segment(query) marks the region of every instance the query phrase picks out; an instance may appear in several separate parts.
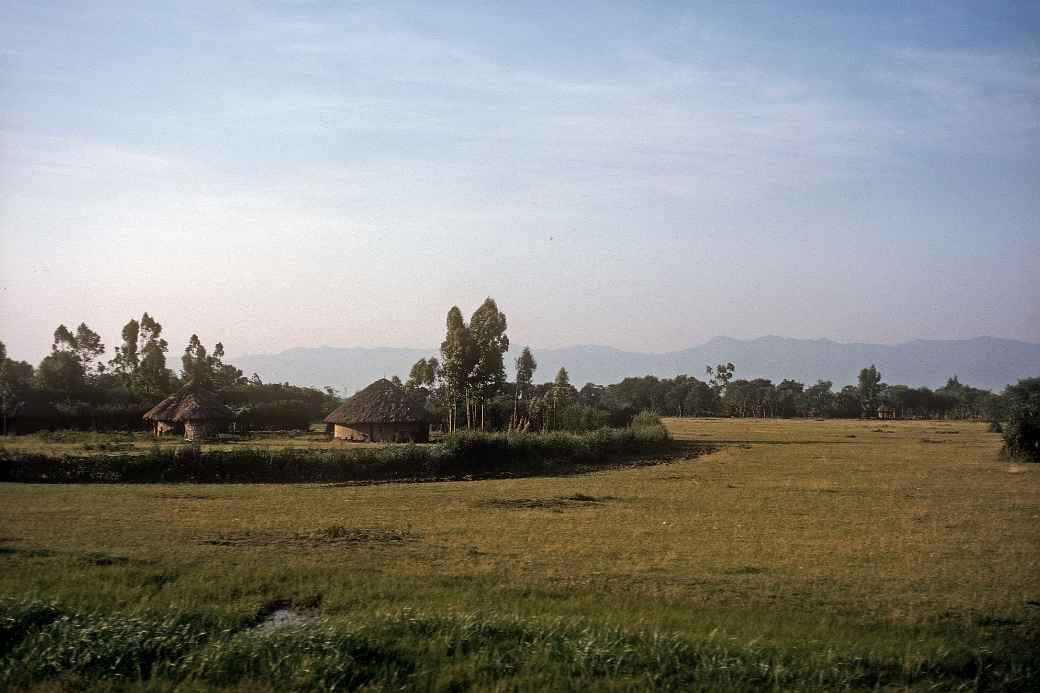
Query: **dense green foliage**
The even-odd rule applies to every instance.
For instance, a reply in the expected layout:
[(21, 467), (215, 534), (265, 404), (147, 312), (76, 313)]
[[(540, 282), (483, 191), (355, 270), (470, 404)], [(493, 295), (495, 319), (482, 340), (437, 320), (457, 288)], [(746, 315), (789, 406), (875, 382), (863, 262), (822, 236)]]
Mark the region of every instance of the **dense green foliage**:
[(213, 688), (245, 686), (252, 690), (391, 688), (402, 690), (457, 690), (490, 686), (533, 690), (606, 688), (746, 690), (763, 689), (837, 690), (887, 688), (1025, 690), (1040, 683), (1036, 661), (1024, 656), (999, 657), (984, 651), (949, 652), (934, 661), (901, 662), (873, 657), (846, 656), (830, 651), (802, 657), (754, 644), (722, 641), (694, 642), (676, 634), (608, 627), (582, 622), (521, 618), (491, 613), (432, 615), (403, 610), (356, 622), (272, 628), (253, 622), (226, 624), (189, 613), (173, 613), (161, 620), (114, 614), (66, 612), (52, 603), (7, 601), (1, 605), (0, 687), (25, 688), (53, 679), (78, 688), (101, 688), (115, 685), (157, 689), (185, 686)]
[(145, 312), (140, 321), (131, 319), (122, 330), (122, 342), (107, 366), (98, 360), (105, 349), (99, 336), (83, 323), (73, 332), (61, 324), (55, 331), (51, 353), (34, 369), (30, 363), (13, 361), (0, 352), (0, 433), (64, 429), (115, 430), (145, 430), (149, 425), (141, 418), (146, 411), (190, 380), (216, 391), (236, 415), (234, 427), (237, 431), (305, 428), (320, 419), (340, 402), (333, 392), (281, 384), (263, 384), (257, 375), (247, 380), (239, 369), (223, 361), (224, 347), (218, 341), (210, 353), (193, 334), (182, 357), (182, 371), (178, 375), (166, 367), (167, 342), (161, 338), (162, 326)]
[(1031, 462), (1040, 463), (1040, 378), (1023, 379), (1007, 389), (1005, 396), (1007, 400), (1007, 422), (1002, 428), (1007, 453), (1012, 457)]
[(358, 447), (333, 450), (240, 448), (229, 450), (204, 450), (187, 446), (170, 449), (154, 448), (145, 454), (116, 451), (103, 456), (70, 454), (56, 457), (40, 453), (0, 451), (0, 481), (45, 482), (157, 483), (161, 482), (236, 483), (346, 482), (439, 479), (571, 472), (607, 467), (623, 459), (673, 450), (673, 443), (661, 423), (646, 422), (641, 426), (622, 429), (603, 429), (586, 434), (554, 433), (547, 434), (459, 432), (434, 445), (389, 445), (381, 447)]

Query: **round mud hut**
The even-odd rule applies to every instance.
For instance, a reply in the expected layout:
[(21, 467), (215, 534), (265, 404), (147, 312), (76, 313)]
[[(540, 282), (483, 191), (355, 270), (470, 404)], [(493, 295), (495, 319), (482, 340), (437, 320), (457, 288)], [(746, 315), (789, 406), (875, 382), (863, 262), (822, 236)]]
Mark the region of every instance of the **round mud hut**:
[(334, 425), (334, 439), (349, 441), (388, 442), (409, 442), (424, 443), (429, 441), (429, 417), (421, 404), (402, 387), (386, 379), (380, 379), (349, 398), (325, 418), (325, 422)]
[(144, 419), (153, 421), (155, 431), (157, 435), (174, 430), (176, 425), (182, 425), (184, 429), (184, 438), (188, 441), (202, 440), (223, 431), (233, 415), (216, 394), (207, 390), (189, 384), (178, 393), (165, 399), (144, 415)]
[(233, 418), (233, 414), (214, 393), (200, 390), (187, 393), (179, 403), (173, 421), (184, 425), (185, 440), (192, 441), (205, 439), (224, 431), (228, 422)]
[(152, 423), (153, 434), (157, 437), (162, 437), (166, 434), (175, 431), (176, 427), (174, 420), (174, 416), (180, 399), (180, 395), (176, 394), (168, 397), (157, 404), (143, 415), (144, 419)]

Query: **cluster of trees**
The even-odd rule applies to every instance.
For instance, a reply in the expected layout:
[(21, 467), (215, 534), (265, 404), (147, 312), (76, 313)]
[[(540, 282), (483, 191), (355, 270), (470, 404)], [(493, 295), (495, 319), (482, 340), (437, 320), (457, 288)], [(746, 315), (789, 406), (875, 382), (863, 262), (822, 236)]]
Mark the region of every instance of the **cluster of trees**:
[(263, 384), (257, 376), (247, 380), (239, 369), (224, 362), (224, 346), (218, 342), (208, 351), (196, 334), (192, 336), (181, 357), (181, 369), (178, 374), (167, 366), (168, 343), (162, 336), (162, 325), (146, 312), (140, 319), (130, 319), (122, 329), (121, 340), (109, 362), (101, 360), (106, 348), (99, 335), (82, 322), (74, 331), (61, 324), (55, 329), (50, 353), (36, 366), (7, 358), (6, 349), (0, 342), (0, 420), (5, 434), (12, 419), (20, 432), (63, 428), (144, 429), (143, 413), (161, 399), (191, 382), (219, 392), (224, 400), (237, 414), (237, 425), (247, 428), (305, 428), (339, 402), (330, 387), (324, 391), (281, 384)]
[[(1010, 411), (1017, 412), (1016, 440), (1030, 441), (1040, 406), (1033, 393), (1040, 378), (1024, 381), (1001, 395), (961, 384), (955, 375), (938, 390), (886, 384), (875, 365), (861, 370), (857, 384), (835, 390), (830, 380), (808, 385), (792, 380), (738, 379), (733, 362), (706, 368), (705, 380), (688, 375), (661, 379), (653, 376), (633, 377), (608, 386), (587, 383), (578, 389), (563, 367), (551, 382), (533, 383), (538, 364), (529, 347), (524, 347), (515, 362), (515, 381), (507, 381), (504, 357), (509, 348), (506, 317), (492, 298), (487, 298), (466, 322), (458, 306), (450, 308), (439, 355), (416, 361), (403, 385), (423, 401), (434, 420), (441, 420), (449, 433), (462, 428), (488, 430), (591, 430), (607, 425), (626, 425), (642, 410), (673, 416), (875, 418), (879, 406), (890, 406), (899, 418), (948, 418), (1011, 421)], [(8, 418), (17, 417), (21, 431), (43, 428), (141, 428), (143, 411), (190, 381), (216, 391), (237, 413), (237, 424), (244, 429), (305, 428), (339, 404), (334, 391), (263, 383), (255, 373), (251, 379), (224, 359), (224, 346), (218, 342), (209, 351), (194, 334), (183, 352), (179, 374), (167, 367), (168, 346), (160, 323), (146, 313), (138, 320), (133, 318), (124, 326), (113, 358), (106, 363), (100, 360), (106, 349), (99, 335), (82, 322), (74, 331), (61, 324), (55, 331), (51, 351), (38, 366), (11, 360), (0, 342), (0, 411), (6, 433)], [(1028, 451), (1030, 442), (1018, 446)]]
[(412, 366), (404, 386), (422, 399), (434, 419), (443, 421), (447, 433), (461, 428), (485, 430), (581, 430), (601, 427), (608, 422), (606, 412), (581, 405), (565, 369), (560, 369), (553, 383), (542, 385), (533, 384), (537, 363), (529, 347), (524, 347), (515, 362), (516, 382), (507, 382), (504, 356), (509, 348), (506, 316), (489, 296), (466, 322), (458, 306), (453, 306), (447, 314), (446, 333), (440, 349), (440, 357), (421, 359)]
[(891, 407), (898, 418), (1002, 419), (1004, 398), (997, 394), (962, 384), (955, 375), (940, 389), (886, 384), (874, 364), (861, 370), (857, 384), (835, 390), (833, 382), (821, 380), (811, 386), (788, 378), (776, 384), (771, 379), (738, 379), (733, 362), (706, 368), (705, 380), (684, 374), (674, 378), (632, 377), (608, 386), (587, 383), (579, 389), (571, 384), (566, 369), (561, 368), (552, 382), (536, 384), (532, 381), (538, 364), (527, 346), (515, 362), (516, 381), (507, 382), (503, 357), (509, 346), (506, 317), (489, 297), (466, 324), (457, 306), (448, 312), (446, 335), (439, 356), (417, 361), (403, 385), (421, 395), (435, 420), (443, 420), (448, 431), (465, 428), (527, 430), (585, 430), (607, 425), (624, 425), (643, 409), (670, 416), (874, 418), (880, 406)]
[(525, 346), (515, 363), (515, 382), (507, 382), (503, 357), (509, 347), (506, 318), (493, 299), (487, 298), (467, 323), (458, 307), (452, 307), (447, 316), (447, 331), (438, 356), (416, 361), (404, 385), (422, 396), (434, 419), (444, 421), (448, 432), (464, 428), (527, 430), (585, 430), (607, 425), (624, 425), (642, 409), (673, 416), (788, 417), (841, 418), (875, 417), (879, 406), (890, 406), (899, 418), (1001, 418), (1001, 396), (962, 384), (954, 375), (945, 386), (936, 390), (886, 384), (874, 364), (860, 371), (858, 383), (835, 390), (832, 381), (822, 381), (809, 385), (788, 379), (775, 383), (768, 379), (737, 379), (733, 362), (707, 367), (704, 381), (687, 374), (664, 380), (653, 376), (635, 377), (607, 386), (587, 383), (579, 389), (571, 384), (566, 369), (561, 368), (552, 382), (533, 384), (537, 363), (529, 348)]

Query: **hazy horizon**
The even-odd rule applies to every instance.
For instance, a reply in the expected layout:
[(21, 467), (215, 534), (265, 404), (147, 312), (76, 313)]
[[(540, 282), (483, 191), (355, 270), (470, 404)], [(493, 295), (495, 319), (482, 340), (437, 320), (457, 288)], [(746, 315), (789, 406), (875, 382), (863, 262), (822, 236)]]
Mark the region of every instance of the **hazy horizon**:
[(457, 304), (467, 317), (487, 295), (507, 314), (511, 341), (549, 349), (590, 343), (651, 354), (682, 350), (721, 335), (744, 339), (766, 335), (878, 344), (991, 336), (1040, 343), (1040, 156), (1040, 5), (955, 3), (907, 9), (900, 3), (762, 6), (566, 4), (388, 4), (344, 8), (320, 2), (181, 2), (150, 8), (117, 2), (0, 4), (0, 337), (12, 358), (39, 363), (58, 324), (90, 324), (112, 353), (123, 324), (147, 311), (163, 324), (172, 367), (193, 332), (208, 346), (220, 340), (231, 357), (318, 346), (413, 347), (441, 342), (447, 308)]

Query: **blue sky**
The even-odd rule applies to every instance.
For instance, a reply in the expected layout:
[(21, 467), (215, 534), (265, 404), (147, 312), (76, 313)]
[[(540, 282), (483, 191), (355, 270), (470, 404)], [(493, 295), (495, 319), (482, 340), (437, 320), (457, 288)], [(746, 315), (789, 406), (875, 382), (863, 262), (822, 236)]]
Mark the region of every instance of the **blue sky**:
[(1040, 341), (1040, 5), (1033, 3), (536, 3), (108, 2), (0, 3), (0, 336), (14, 357), (36, 361), (47, 351), (55, 325), (88, 322), (113, 346), (124, 321), (147, 310), (164, 324), (176, 354), (193, 331), (235, 354), (313, 345), (434, 346), (442, 339), (444, 315), (453, 303), (469, 313), (489, 294), (508, 315), (512, 341), (546, 347), (596, 342), (644, 352), (685, 348), (719, 334), (749, 338), (766, 334), (879, 342), (992, 335)]

